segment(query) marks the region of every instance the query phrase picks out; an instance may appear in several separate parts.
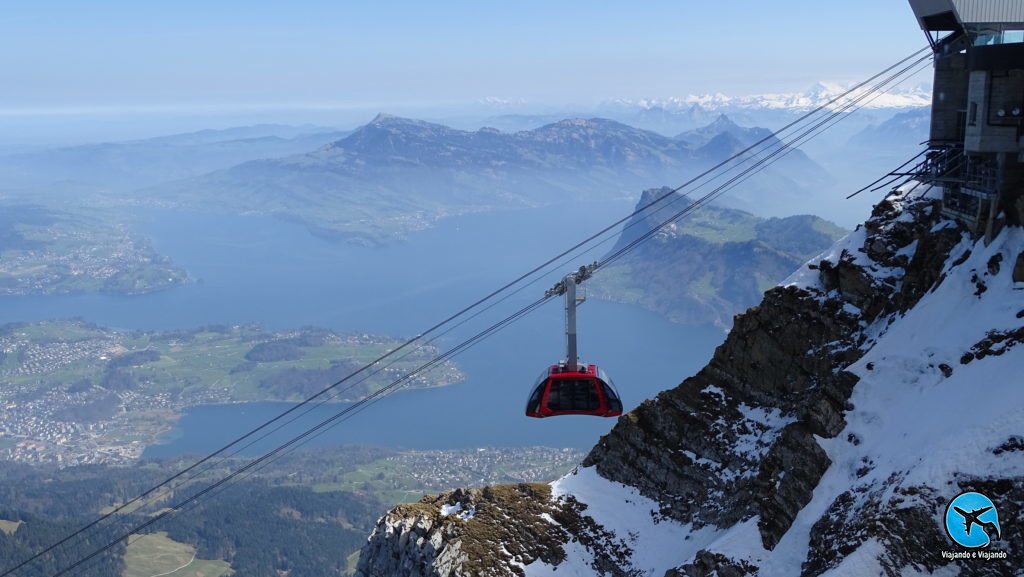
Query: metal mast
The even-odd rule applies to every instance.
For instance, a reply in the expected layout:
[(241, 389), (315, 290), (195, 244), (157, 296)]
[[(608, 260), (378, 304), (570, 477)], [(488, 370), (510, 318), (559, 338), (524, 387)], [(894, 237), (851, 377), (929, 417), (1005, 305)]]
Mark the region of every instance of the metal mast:
[(577, 302), (576, 299), (576, 283), (568, 276), (565, 280), (566, 289), (565, 296), (566, 326), (567, 360), (567, 366), (570, 371), (578, 371), (578, 365), (576, 311)]
[(577, 345), (576, 307), (584, 299), (577, 299), (576, 292), (576, 285), (591, 277), (600, 264), (595, 262), (586, 266), (582, 266), (576, 271), (568, 275), (545, 293), (546, 297), (565, 295), (566, 326), (565, 330), (567, 351), (566, 364), (566, 370), (573, 371), (579, 371), (579, 363)]

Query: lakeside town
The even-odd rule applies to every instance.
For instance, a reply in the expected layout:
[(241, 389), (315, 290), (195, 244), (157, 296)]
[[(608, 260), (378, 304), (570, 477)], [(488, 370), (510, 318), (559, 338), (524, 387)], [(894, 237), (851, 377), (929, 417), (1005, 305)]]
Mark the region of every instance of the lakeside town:
[(576, 448), (536, 446), (498, 447), (490, 446), (456, 449), (407, 450), (368, 446), (350, 445), (297, 451), (282, 464), (269, 466), (260, 475), (270, 483), (307, 486), (318, 492), (342, 491), (373, 494), (390, 503), (415, 502), (425, 495), (466, 487), (511, 483), (547, 482), (568, 473), (585, 458), (587, 451)]
[(460, 450), (404, 452), (391, 458), (405, 469), (403, 476), (429, 492), (450, 490), (457, 487), (480, 486), (498, 483), (546, 482), (566, 473), (581, 462), (587, 452), (569, 448), (527, 447), (486, 447)]
[(120, 294), (139, 294), (157, 291), (185, 283), (188, 277), (185, 271), (154, 250), (149, 240), (130, 231), (124, 223), (78, 214), (73, 217), (38, 207), (7, 207), (8, 214), (0, 219), (0, 233), (5, 240), (0, 256), (0, 295), (31, 295), (100, 292)]
[[(85, 464), (120, 464), (140, 458), (146, 446), (155, 443), (161, 434), (171, 429), (183, 410), (196, 405), (274, 400), (297, 401), (309, 395), (308, 386), (319, 386), (345, 375), (400, 342), (394, 338), (362, 334), (340, 334), (319, 329), (266, 333), (258, 326), (220, 326), (168, 333), (117, 332), (77, 320), (34, 323), (15, 323), (0, 327), (0, 458), (19, 462), (67, 466)], [(432, 347), (426, 347), (350, 390), (339, 401), (359, 399), (438, 351)], [(412, 380), (410, 387), (444, 386), (464, 379), (455, 363), (446, 362)]]

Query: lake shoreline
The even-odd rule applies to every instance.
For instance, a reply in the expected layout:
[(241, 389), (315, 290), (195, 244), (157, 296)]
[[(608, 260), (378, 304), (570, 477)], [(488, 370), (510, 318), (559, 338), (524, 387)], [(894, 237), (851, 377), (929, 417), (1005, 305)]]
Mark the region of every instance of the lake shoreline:
[[(187, 270), (191, 279), (203, 279), (153, 294), (128, 296), (84, 295), (0, 299), (0, 319), (21, 320), (80, 317), (101, 325), (131, 331), (186, 331), (200, 326), (246, 324), (255, 319), (267, 330), (280, 331), (309, 325), (352, 334), (416, 335), (499, 287), (628, 212), (632, 201), (574, 205), (576, 217), (569, 228), (562, 214), (549, 208), (450, 217), (402, 242), (379, 248), (358, 247), (319, 238), (300, 225), (271, 218), (144, 211), (134, 230), (153, 239), (153, 248)], [(540, 370), (564, 357), (563, 310), (553, 302), (455, 357), (466, 380), (439, 388), (418, 389), (380, 399), (313, 443), (334, 444), (364, 443), (421, 449), (500, 446), (562, 445), (588, 449), (615, 421), (590, 417), (535, 420), (522, 416), (529, 390)], [(722, 338), (720, 329), (672, 324), (653, 312), (596, 299), (580, 310), (580, 352), (584, 359), (600, 364), (616, 381), (627, 408), (676, 384), (702, 367)], [(210, 452), (280, 413), (286, 401), (233, 403), (190, 407), (144, 456)], [(579, 263), (568, 260), (537, 283), (444, 337), (439, 346), (444, 351), (527, 304)], [(588, 262), (601, 255), (592, 253), (577, 257)], [(325, 419), (332, 415), (324, 411), (309, 416)], [(176, 441), (167, 437), (175, 430), (182, 433)]]

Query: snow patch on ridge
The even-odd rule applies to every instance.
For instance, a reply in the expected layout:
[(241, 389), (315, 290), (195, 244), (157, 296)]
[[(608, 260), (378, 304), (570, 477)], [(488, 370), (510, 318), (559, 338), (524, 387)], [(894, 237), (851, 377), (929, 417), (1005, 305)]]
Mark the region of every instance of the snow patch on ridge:
[[(628, 568), (642, 575), (664, 575), (665, 571), (677, 566), (680, 559), (692, 558), (697, 552), (723, 534), (723, 530), (708, 526), (697, 529), (689, 525), (683, 525), (662, 516), (659, 512), (662, 505), (643, 496), (634, 488), (601, 478), (592, 467), (578, 469), (551, 484), (553, 499), (565, 501), (570, 496), (586, 507), (583, 513), (591, 518), (606, 531), (613, 534), (633, 551)], [(526, 567), (527, 577), (549, 575), (595, 575), (591, 564), (594, 556), (577, 542), (565, 545), (566, 560), (555, 568), (537, 561)]]
[[(733, 447), (735, 454), (741, 455), (752, 461), (758, 461), (764, 457), (783, 428), (796, 420), (796, 418), (783, 416), (782, 412), (776, 408), (751, 407), (742, 403), (737, 407), (744, 420), (730, 424), (722, 423), (723, 428), (730, 426), (736, 435), (736, 440)], [(730, 477), (729, 472), (723, 471), (723, 475)]]

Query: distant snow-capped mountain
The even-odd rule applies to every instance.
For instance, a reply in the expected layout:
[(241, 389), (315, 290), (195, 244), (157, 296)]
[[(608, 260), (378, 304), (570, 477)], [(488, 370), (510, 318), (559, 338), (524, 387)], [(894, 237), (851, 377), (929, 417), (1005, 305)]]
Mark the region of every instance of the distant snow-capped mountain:
[[(815, 108), (827, 104), (852, 88), (852, 84), (844, 84), (819, 82), (806, 91), (795, 93), (771, 93), (742, 96), (732, 96), (721, 93), (694, 95), (661, 99), (644, 99), (636, 100), (620, 99), (607, 103), (614, 106), (637, 107), (644, 109), (660, 108), (670, 110), (688, 110), (697, 105), (706, 110), (741, 109), (802, 110)], [(922, 84), (913, 87), (903, 88), (898, 87), (892, 91), (869, 99), (864, 103), (864, 107), (877, 109), (894, 108), (909, 108), (929, 106), (931, 101), (931, 88)], [(863, 94), (863, 90), (853, 94)]]

